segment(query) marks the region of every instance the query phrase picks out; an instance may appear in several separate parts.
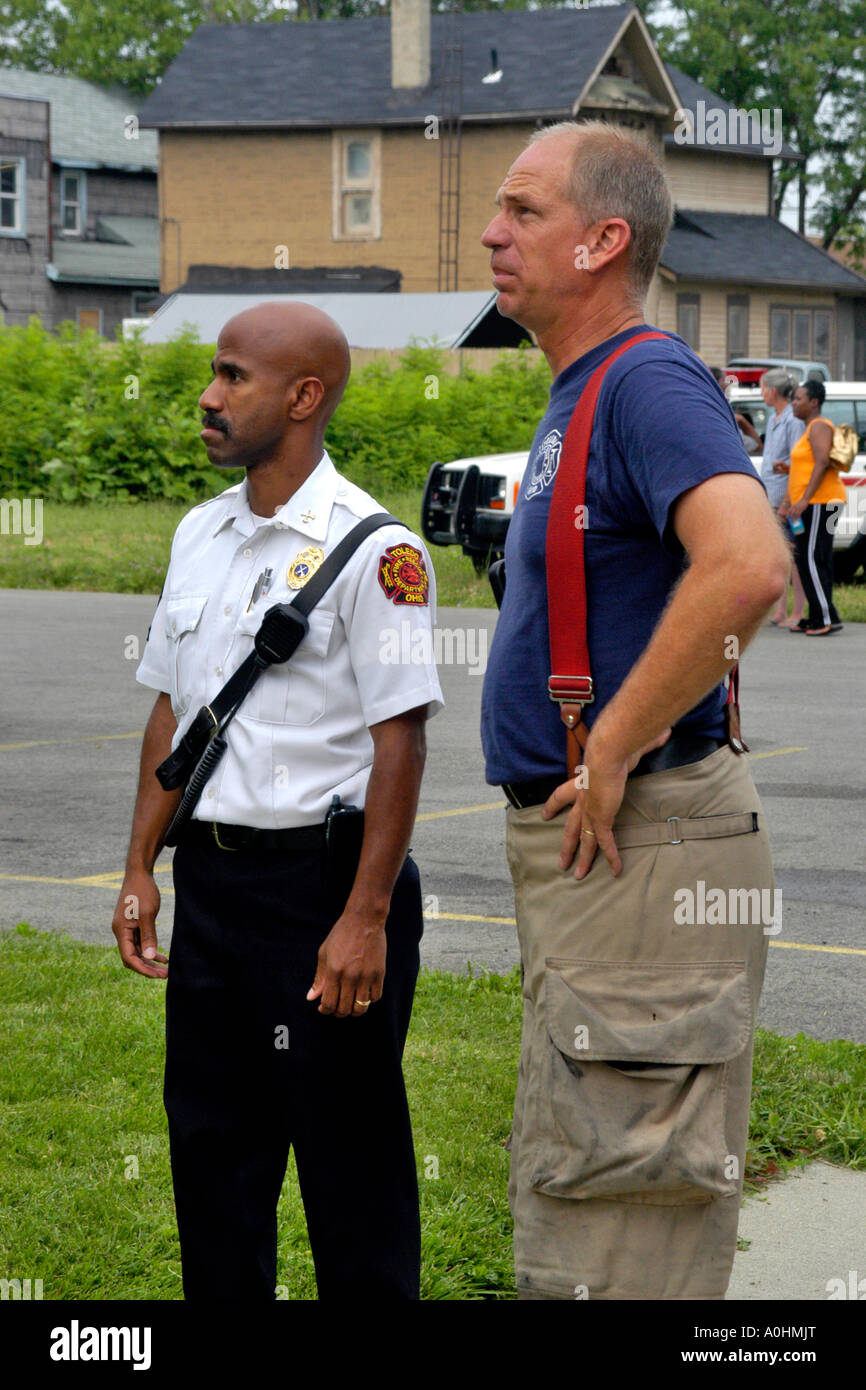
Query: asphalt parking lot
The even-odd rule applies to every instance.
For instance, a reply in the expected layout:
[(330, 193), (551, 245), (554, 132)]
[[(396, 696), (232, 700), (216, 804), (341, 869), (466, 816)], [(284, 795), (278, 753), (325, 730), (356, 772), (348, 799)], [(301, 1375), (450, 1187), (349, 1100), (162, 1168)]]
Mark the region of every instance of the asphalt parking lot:
[[(0, 590), (0, 618), (4, 670), (0, 743), (0, 927), (26, 921), (36, 928), (67, 931), (87, 941), (112, 942), (110, 922), (121, 879), (136, 781), (139, 745), (154, 694), (135, 682), (136, 652), (142, 648), (156, 599), (130, 595)], [(863, 908), (866, 886), (861, 837), (866, 764), (859, 718), (866, 665), (866, 625), (848, 625), (842, 634), (821, 642), (766, 627), (743, 658), (741, 695), (744, 733), (752, 751), (753, 771), (768, 817), (783, 908), (783, 930), (772, 940), (758, 1022), (776, 1031), (866, 1042), (866, 935)], [(420, 866), (428, 913), (422, 961), (430, 967), (463, 971), (468, 964), (503, 972), (518, 962), (512, 896), (503, 850), (504, 800), (498, 789), (486, 786), (478, 736), (481, 667), (464, 663), (440, 668), (447, 707), (429, 726), (429, 755), (413, 849)], [(440, 628), (472, 628), (476, 654), (496, 625), (493, 611), (443, 609), (437, 617)], [(157, 880), (164, 893), (159, 935), (168, 944), (172, 907), (169, 855), (160, 860)]]

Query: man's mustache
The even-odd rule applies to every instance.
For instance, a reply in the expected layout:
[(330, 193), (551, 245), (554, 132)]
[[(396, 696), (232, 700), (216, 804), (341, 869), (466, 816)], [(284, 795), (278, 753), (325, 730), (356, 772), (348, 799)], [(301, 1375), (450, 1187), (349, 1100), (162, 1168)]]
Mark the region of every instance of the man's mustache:
[(203, 420), (202, 427), (215, 429), (223, 433), (225, 437), (229, 437), (229, 430), (225, 423), (218, 417), (216, 417), (209, 413), (205, 413)]

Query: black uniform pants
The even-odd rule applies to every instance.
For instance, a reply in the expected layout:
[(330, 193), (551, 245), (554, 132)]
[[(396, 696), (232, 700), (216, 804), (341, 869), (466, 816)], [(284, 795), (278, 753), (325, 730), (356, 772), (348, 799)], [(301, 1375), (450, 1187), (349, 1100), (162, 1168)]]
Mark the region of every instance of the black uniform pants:
[(229, 851), (201, 839), (177, 845), (174, 862), (176, 902), (166, 1001), (166, 1064), (164, 1098), (169, 1124), (172, 1169), (186, 1300), (273, 1300), (278, 1282), (276, 1208), (291, 1145), (294, 1149), (320, 1299), (418, 1299), (420, 1242), (417, 1175), (401, 1062), (418, 970), (423, 919), (417, 866), (408, 858), (395, 885), (387, 927), (387, 962), (383, 996), (362, 1018), (325, 1016), (305, 998), (314, 978), (318, 949), (340, 912), (328, 898), (320, 844), (279, 854)]
[(805, 507), (802, 517), (804, 530), (794, 536), (795, 556), (798, 571), (808, 602), (808, 626), (813, 627), (825, 627), (839, 622), (839, 616), (832, 600), (833, 578), (833, 520), (840, 503), (812, 504)]

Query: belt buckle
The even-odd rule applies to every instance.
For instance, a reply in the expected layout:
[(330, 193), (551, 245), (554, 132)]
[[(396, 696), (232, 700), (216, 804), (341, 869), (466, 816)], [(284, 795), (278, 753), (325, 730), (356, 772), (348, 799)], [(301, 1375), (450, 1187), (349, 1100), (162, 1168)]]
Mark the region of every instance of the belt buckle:
[[(680, 818), (679, 816), (670, 816), (666, 818), (666, 823), (671, 824), (676, 821), (676, 829), (678, 831)], [(683, 838), (672, 838), (670, 841), (671, 844), (678, 844), (683, 842)], [(672, 837), (674, 833), (674, 828), (672, 824)]]

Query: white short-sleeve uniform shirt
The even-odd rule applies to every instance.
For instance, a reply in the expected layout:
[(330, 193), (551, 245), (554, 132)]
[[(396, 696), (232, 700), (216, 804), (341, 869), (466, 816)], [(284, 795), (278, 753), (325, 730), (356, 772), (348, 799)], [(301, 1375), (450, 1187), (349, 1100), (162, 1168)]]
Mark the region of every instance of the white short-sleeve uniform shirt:
[[(394, 525), (376, 530), (363, 542), (309, 616), (309, 631), (289, 661), (266, 670), (228, 727), (226, 752), (206, 785), (193, 816), (199, 820), (277, 829), (323, 822), (335, 792), (346, 804), (363, 805), (373, 757), (370, 726), (422, 705), (430, 717), (444, 706), (434, 660), (435, 579), (423, 542), (405, 527)], [(251, 651), (264, 613), (275, 603), (290, 602), (298, 592), (289, 586), (289, 572), (303, 550), (316, 546), (326, 557), (359, 520), (382, 509), (369, 495), (339, 475), (327, 453), (288, 502), (271, 518), (258, 518), (250, 510), (246, 480), (187, 513), (176, 530), (166, 579), (136, 679), (169, 695), (178, 725), (174, 748), (202, 705), (210, 702)], [(251, 606), (256, 581), (268, 567), (273, 572), (268, 591)]]

